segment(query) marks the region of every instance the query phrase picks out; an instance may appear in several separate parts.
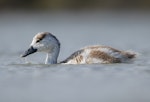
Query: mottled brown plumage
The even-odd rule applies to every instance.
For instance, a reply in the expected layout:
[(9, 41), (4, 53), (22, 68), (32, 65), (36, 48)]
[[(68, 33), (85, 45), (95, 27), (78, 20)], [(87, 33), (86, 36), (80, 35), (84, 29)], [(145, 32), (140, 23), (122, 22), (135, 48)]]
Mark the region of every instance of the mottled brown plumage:
[(92, 51), (91, 50), (89, 57), (98, 59), (102, 59), (105, 63), (119, 63), (122, 61), (120, 59), (113, 57), (104, 52), (96, 50)]
[[(118, 50), (114, 48), (108, 46), (104, 46), (98, 45), (96, 46), (92, 46), (86, 47), (75, 52), (65, 60), (60, 62), (60, 63), (69, 64), (85, 64), (102, 63), (123, 63), (130, 62), (130, 60), (136, 57), (136, 53), (127, 51), (124, 51)], [(33, 53), (38, 52), (46, 52), (47, 54), (47, 56), (45, 62), (47, 64), (56, 64), (60, 49), (60, 43), (58, 39), (55, 36), (48, 32), (43, 32), (39, 33), (34, 37), (29, 49), (25, 53), (22, 57), (25, 57)]]

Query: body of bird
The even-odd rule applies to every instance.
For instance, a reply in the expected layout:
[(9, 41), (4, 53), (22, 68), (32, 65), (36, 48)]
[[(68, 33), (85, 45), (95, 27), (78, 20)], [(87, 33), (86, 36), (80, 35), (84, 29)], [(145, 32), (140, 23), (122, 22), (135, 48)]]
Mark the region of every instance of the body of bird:
[[(136, 53), (134, 52), (128, 51), (124, 51), (118, 50), (114, 48), (107, 46), (97, 45), (93, 45), (95, 46), (89, 46), (81, 49), (73, 53), (73, 54), (63, 61), (62, 61), (58, 63), (70, 64), (85, 64), (102, 63), (106, 63), (104, 64), (113, 63), (124, 63), (129, 62), (136, 57)], [(33, 53), (38, 52), (46, 52), (47, 54), (46, 61), (45, 59), (45, 64), (58, 64), (57, 60), (60, 50), (60, 43), (58, 39), (55, 36), (48, 32), (43, 32), (36, 34), (35, 37), (34, 37), (29, 49), (21, 56), (24, 57), (25, 57)]]

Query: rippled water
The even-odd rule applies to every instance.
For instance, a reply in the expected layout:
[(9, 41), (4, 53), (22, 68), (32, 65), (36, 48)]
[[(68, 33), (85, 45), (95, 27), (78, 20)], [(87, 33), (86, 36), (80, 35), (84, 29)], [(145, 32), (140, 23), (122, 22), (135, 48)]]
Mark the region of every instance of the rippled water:
[[(81, 13), (73, 12), (75, 13), (69, 12), (29, 12), (1, 12), (0, 21), (0, 29), (1, 31), (0, 44), (0, 102), (72, 102), (149, 102), (150, 100), (150, 45), (149, 47), (150, 39), (150, 14), (147, 12), (96, 12), (79, 12)], [(133, 63), (127, 64), (103, 64), (81, 65), (44, 65), (44, 60), (46, 55), (43, 53), (39, 53), (32, 55), (27, 58), (28, 63), (25, 62), (25, 60), (20, 58), (20, 54), (27, 49), (33, 37), (36, 33), (43, 31), (47, 31), (51, 32), (57, 36), (61, 43), (61, 52), (59, 57), (59, 61), (68, 57), (71, 53), (80, 48), (89, 45), (93, 45), (97, 44), (108, 45), (119, 49), (126, 50), (130, 49), (140, 53), (140, 55)]]

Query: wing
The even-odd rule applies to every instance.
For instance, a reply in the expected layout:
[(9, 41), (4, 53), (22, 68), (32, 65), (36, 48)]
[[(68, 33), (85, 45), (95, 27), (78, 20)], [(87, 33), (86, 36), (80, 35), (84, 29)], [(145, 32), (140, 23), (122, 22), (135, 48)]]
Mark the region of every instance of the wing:
[(71, 60), (76, 59), (76, 57), (77, 57), (85, 50), (82, 49), (80, 50), (79, 50), (75, 52), (66, 59), (65, 60), (60, 62), (61, 63), (66, 63), (70, 61)]

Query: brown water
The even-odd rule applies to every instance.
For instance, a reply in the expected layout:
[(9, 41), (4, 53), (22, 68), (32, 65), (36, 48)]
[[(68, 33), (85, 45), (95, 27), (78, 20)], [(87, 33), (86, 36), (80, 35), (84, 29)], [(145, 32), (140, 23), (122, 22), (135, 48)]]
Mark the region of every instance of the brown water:
[[(61, 102), (129, 102), (150, 102), (150, 45), (149, 47), (150, 39), (150, 12), (119, 12), (97, 11), (95, 12), (1, 12), (0, 21), (0, 29), (1, 33), (0, 42), (0, 102)], [(75, 51), (85, 46), (90, 45), (96, 45), (98, 44), (111, 46), (119, 49), (126, 50), (133, 50), (140, 53), (140, 56), (133, 63), (129, 64), (111, 64), (75, 65), (43, 65), (46, 55), (43, 53), (39, 53), (29, 56), (27, 59), (29, 63), (26, 63), (25, 60), (20, 58), (20, 54), (22, 54), (28, 47), (31, 42), (33, 36), (38, 32), (42, 32), (43, 31), (48, 31), (52, 33), (57, 36), (61, 43), (61, 52), (59, 57), (59, 61), (63, 60)]]

